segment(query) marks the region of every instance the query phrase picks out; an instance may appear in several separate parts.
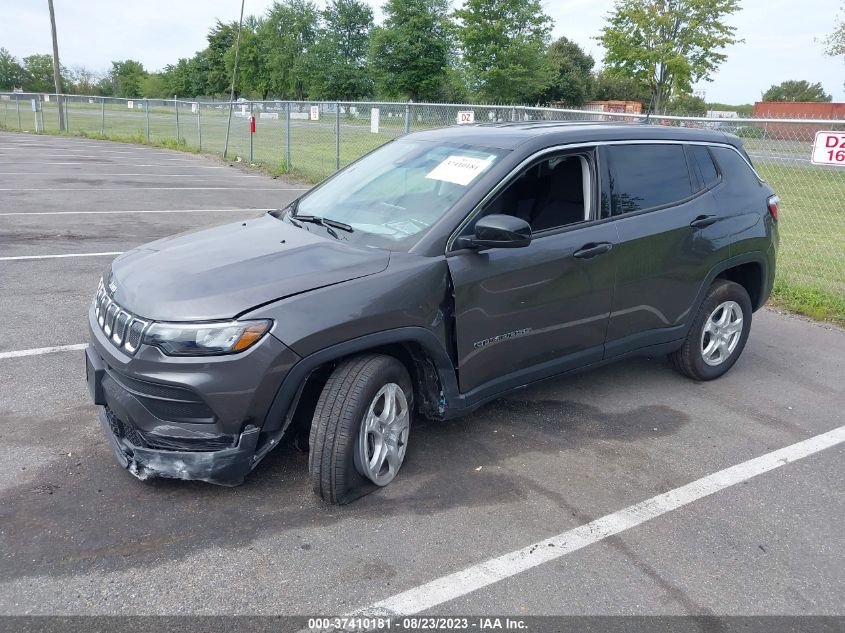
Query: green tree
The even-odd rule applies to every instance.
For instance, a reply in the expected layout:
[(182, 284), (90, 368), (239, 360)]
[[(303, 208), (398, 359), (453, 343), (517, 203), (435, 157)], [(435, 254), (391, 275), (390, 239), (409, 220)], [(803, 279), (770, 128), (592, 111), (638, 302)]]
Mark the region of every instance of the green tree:
[(14, 56), (5, 48), (0, 48), (0, 89), (5, 90), (11, 90), (18, 87), (21, 87), (24, 81), (25, 73), (24, 68)]
[(832, 101), (832, 96), (824, 92), (822, 85), (818, 82), (812, 84), (805, 80), (791, 80), (785, 81), (778, 85), (771, 86), (762, 96), (763, 101), (811, 102), (828, 102)]
[(593, 99), (601, 101), (619, 100), (640, 102), (643, 106), (647, 106), (651, 98), (651, 91), (648, 85), (642, 81), (603, 70), (595, 76), (593, 84)]
[(192, 59), (180, 58), (176, 64), (166, 66), (164, 70), (164, 76), (167, 86), (167, 94), (174, 94), (189, 97), (208, 96), (207, 65), (203, 52), (199, 52)]
[(309, 96), (316, 99), (356, 100), (372, 95), (373, 83), (366, 64), (373, 21), (372, 9), (362, 0), (330, 0), (321, 14), (323, 24), (318, 34), (318, 38), (309, 55), (308, 64), (310, 79)]
[(584, 52), (579, 45), (565, 37), (561, 37), (550, 45), (547, 54), (548, 62), (553, 72), (552, 80), (545, 93), (545, 101), (550, 102), (560, 102), (571, 107), (579, 107), (591, 99), (593, 88), (593, 80), (592, 69), (595, 63), (593, 58)]
[(685, 94), (679, 94), (672, 98), (669, 103), (668, 111), (675, 115), (688, 116), (706, 116), (707, 110), (707, 105), (704, 99), (698, 96)]
[(446, 96), (452, 42), (449, 31), (449, 0), (388, 0), (383, 7), (385, 18), (383, 25), (373, 30), (370, 48), (371, 66), (377, 87), (377, 93), (392, 98), (410, 99), (414, 101), (436, 101)]
[(148, 74), (141, 63), (134, 60), (112, 61), (112, 68), (110, 72), (114, 87), (114, 95), (120, 97), (138, 97), (142, 96), (142, 84)]
[(55, 89), (53, 77), (53, 61), (51, 55), (43, 54), (44, 55), (35, 54), (23, 58), (24, 72), (24, 90), (28, 92), (36, 92), (53, 93)]
[(148, 98), (172, 98), (175, 93), (170, 93), (168, 82), (164, 73), (149, 73), (142, 79), (140, 88), (141, 96)]
[[(267, 41), (258, 34), (263, 29), (263, 20), (250, 15), (244, 22), (241, 38), (236, 87), (237, 95), (245, 94), (267, 100), (271, 87), (270, 74), (266, 63), (268, 50)], [(227, 69), (230, 75), (234, 70), (235, 47), (229, 49), (225, 57)]]
[(238, 22), (224, 23), (218, 20), (207, 36), (208, 46), (202, 53), (206, 70), (206, 84), (204, 92), (208, 95), (228, 95), (231, 87), (231, 72), (226, 63), (227, 52), (235, 45), (238, 27)]
[(315, 5), (309, 0), (285, 0), (273, 4), (258, 30), (257, 38), (265, 43), (261, 53), (268, 92), (281, 98), (301, 100), (305, 98), (308, 80), (307, 75), (307, 56), (317, 37), (319, 13)]
[(654, 111), (662, 111), (669, 97), (675, 94), (690, 94), (693, 83), (710, 79), (712, 74), (727, 57), (723, 50), (738, 41), (735, 35), (735, 27), (728, 25), (725, 20), (739, 9), (739, 0), (618, 0), (598, 39), (606, 50), (604, 61), (610, 74), (635, 79), (648, 85), (651, 92), (651, 106)]
[(540, 99), (554, 78), (545, 53), (553, 21), (543, 12), (540, 0), (465, 0), (464, 5), (453, 13), (457, 19), (456, 36), (470, 82), (470, 87), (482, 100), (499, 103), (530, 103)]
[(96, 95), (109, 97), (114, 95), (114, 84), (112, 79), (109, 75), (101, 78), (94, 86), (94, 92)]

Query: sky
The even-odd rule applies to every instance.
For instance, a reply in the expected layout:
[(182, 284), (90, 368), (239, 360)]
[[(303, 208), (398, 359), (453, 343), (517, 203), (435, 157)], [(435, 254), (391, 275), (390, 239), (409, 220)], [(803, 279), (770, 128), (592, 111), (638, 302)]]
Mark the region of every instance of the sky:
[[(802, 79), (821, 83), (836, 101), (845, 102), (845, 59), (825, 57), (819, 40), (833, 30), (841, 0), (741, 0), (742, 11), (729, 18), (743, 42), (727, 49), (728, 59), (710, 81), (695, 86), (708, 101), (734, 104), (755, 102), (769, 86), (790, 79)], [(81, 65), (100, 72), (110, 66), (110, 61), (130, 58), (140, 60), (148, 70), (160, 69), (205, 47), (205, 35), (216, 19), (237, 20), (241, 2), (234, 0), (54, 0), (61, 61), (66, 67)], [(19, 58), (30, 54), (51, 52), (49, 20), (46, 0), (0, 0), (0, 45)], [(565, 36), (577, 42), (600, 63), (603, 51), (595, 39), (614, 0), (543, 0), (544, 9), (555, 21), (553, 37)], [(245, 14), (264, 14), (272, 0), (246, 0)], [(373, 6), (377, 23), (381, 18), (381, 0), (366, 0)]]

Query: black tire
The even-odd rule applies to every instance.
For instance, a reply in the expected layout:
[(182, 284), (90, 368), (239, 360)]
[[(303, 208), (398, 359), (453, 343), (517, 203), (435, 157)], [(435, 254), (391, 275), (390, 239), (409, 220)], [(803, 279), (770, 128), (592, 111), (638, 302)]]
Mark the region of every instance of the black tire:
[[(752, 305), (747, 291), (740, 285), (734, 282), (718, 278), (711, 286), (695, 317), (682, 347), (669, 355), (670, 360), (677, 371), (695, 380), (704, 381), (716, 379), (725, 374), (736, 362), (744, 349), (750, 330), (752, 318)], [(703, 330), (709, 318), (718, 307), (729, 300), (738, 304), (742, 313), (742, 328), (738, 342), (732, 352), (716, 366), (705, 362), (702, 346)]]
[(342, 362), (333, 372), (322, 390), (315, 409), (309, 436), (309, 471), (314, 493), (325, 501), (332, 504), (346, 504), (375, 490), (378, 486), (360, 472), (355, 463), (355, 455), (361, 424), (373, 400), (381, 388), (388, 383), (395, 383), (402, 388), (408, 403), (408, 416), (413, 414), (413, 388), (408, 373), (402, 363), (390, 356), (374, 354), (365, 354)]

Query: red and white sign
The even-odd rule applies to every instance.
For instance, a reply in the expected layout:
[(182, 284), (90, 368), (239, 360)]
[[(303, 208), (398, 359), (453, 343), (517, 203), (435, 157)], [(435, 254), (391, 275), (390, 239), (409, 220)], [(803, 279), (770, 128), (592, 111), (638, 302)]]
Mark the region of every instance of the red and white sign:
[(319, 106), (315, 105), (311, 106), (310, 107), (310, 120), (315, 121), (319, 120), (320, 111)]
[(845, 132), (827, 131), (816, 132), (811, 161), (813, 164), (828, 165), (836, 165), (845, 166)]
[(474, 123), (474, 111), (459, 111), (457, 114), (457, 124), (470, 124)]

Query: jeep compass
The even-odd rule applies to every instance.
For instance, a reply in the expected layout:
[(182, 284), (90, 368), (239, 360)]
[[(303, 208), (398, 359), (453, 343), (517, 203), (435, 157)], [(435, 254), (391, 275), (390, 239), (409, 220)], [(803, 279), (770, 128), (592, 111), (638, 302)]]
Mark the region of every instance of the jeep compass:
[(160, 240), (119, 255), (104, 274), (89, 312), (90, 344), (86, 351), (87, 381), (105, 433), (120, 464), (138, 478), (167, 477), (237, 485), (287, 434), (308, 438), (310, 475), (314, 492), (329, 503), (344, 503), (394, 480), (412, 443), (414, 418), (451, 419), (524, 385), (635, 355), (668, 354), (675, 368), (698, 382), (719, 378), (737, 362), (749, 336), (753, 312), (765, 303), (772, 288), (778, 241), (778, 198), (755, 171), (738, 138), (718, 131), (624, 124), (522, 123), (459, 126), (409, 134), (371, 152), (281, 209), (257, 218)]

